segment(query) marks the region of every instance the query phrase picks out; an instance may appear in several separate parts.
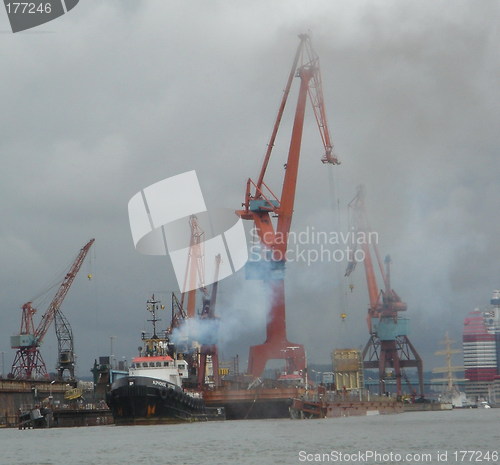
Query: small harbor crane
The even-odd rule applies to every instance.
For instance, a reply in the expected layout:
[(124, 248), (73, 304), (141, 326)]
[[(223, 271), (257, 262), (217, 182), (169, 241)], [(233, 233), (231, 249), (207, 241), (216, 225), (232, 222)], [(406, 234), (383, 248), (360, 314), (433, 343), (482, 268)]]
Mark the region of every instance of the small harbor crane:
[[(22, 317), (19, 335), (11, 336), (11, 347), (17, 349), (11, 372), (15, 379), (29, 379), (47, 376), (47, 371), (45, 363), (41, 355), (39, 348), (50, 326), (56, 317), (62, 326), (67, 321), (60, 311), (60, 307), (70, 288), (90, 248), (94, 242), (92, 238), (80, 251), (75, 260), (66, 274), (48, 308), (43, 315), (39, 324), (35, 329), (33, 318), (37, 310), (32, 305), (31, 301), (25, 303), (22, 307)], [(74, 359), (71, 327), (68, 325), (64, 331), (60, 326), (56, 332), (58, 339), (58, 371), (61, 376), (65, 369), (70, 369), (70, 375), (74, 376)]]

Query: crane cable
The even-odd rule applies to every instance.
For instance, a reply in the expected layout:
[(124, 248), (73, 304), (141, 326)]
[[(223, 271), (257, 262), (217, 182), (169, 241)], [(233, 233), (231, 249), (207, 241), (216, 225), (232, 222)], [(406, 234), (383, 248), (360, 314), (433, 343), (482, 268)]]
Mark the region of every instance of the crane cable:
[[(60, 286), (71, 267), (73, 262), (71, 262), (63, 268), (60, 272), (56, 274), (52, 281), (47, 286), (43, 288), (31, 298), (29, 300), (33, 304), (32, 306), (37, 309), (43, 305), (47, 307), (50, 302), (51, 296), (49, 296), (50, 291)], [(44, 305), (45, 303), (48, 305)]]
[(100, 325), (99, 316), (101, 313), (101, 304), (99, 283), (99, 279), (94, 279), (94, 274), (96, 267), (96, 255), (97, 251), (95, 243), (88, 254), (87, 261), (87, 272), (88, 272), (86, 276), (89, 283), (90, 289), (90, 299), (92, 300), (90, 306), (94, 308), (94, 323), (96, 331), (100, 330)]
[[(338, 233), (340, 233), (342, 224), (340, 206), (340, 200), (337, 195), (337, 182), (334, 176), (336, 176), (333, 170), (333, 165), (328, 166), (328, 174), (330, 197), (332, 204), (332, 215), (334, 227), (336, 227)], [(348, 305), (346, 293), (345, 293), (341, 284), (343, 280), (341, 264), (337, 262), (336, 271), (338, 285), (341, 291), (338, 297), (338, 302), (340, 305), (340, 315), (344, 315), (348, 314)]]

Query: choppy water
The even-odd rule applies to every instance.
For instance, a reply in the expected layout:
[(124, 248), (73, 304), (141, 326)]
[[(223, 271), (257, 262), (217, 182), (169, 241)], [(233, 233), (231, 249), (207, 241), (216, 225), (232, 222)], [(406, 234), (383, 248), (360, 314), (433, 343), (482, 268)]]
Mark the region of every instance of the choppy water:
[[(393, 464), (402, 463), (409, 465), (425, 463), (440, 464), (500, 463), (491, 452), (500, 451), (500, 409), (472, 409), (437, 412), (417, 412), (394, 415), (313, 420), (256, 420), (215, 422), (194, 424), (120, 427), (109, 426), (20, 431), (16, 429), (0, 430), (0, 464), (11, 465), (223, 465), (235, 464), (250, 465), (320, 463)], [(454, 452), (463, 450), (483, 452), (465, 455)], [(362, 456), (371, 451), (376, 457)], [(485, 460), (487, 450), (489, 459)]]

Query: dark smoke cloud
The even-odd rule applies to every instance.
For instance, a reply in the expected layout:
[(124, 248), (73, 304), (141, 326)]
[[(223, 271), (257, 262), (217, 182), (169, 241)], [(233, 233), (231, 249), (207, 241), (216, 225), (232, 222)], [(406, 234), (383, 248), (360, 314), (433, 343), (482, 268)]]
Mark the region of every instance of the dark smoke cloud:
[[(146, 2), (83, 2), (71, 13), (45, 27), (54, 33), (5, 35), (0, 45), (3, 85), (0, 89), (2, 140), (0, 252), (2, 296), (0, 347), (8, 365), (13, 358), (8, 337), (19, 330), (20, 306), (46, 285), (90, 237), (96, 238), (94, 259), (88, 265), (95, 279), (87, 281), (87, 268), (77, 280), (63, 307), (75, 333), (80, 375), (87, 375), (94, 358), (110, 351), (110, 336), (116, 336), (114, 352), (120, 357), (134, 356), (145, 317), (145, 302), (152, 292), (159, 292), (166, 304), (176, 281), (165, 257), (144, 257), (134, 251), (127, 219), (127, 201), (140, 189), (169, 176), (196, 168), (208, 206), (240, 208), (247, 177), (256, 177), (300, 32), (310, 29), (321, 60), (325, 98), (336, 150), (343, 164), (333, 169), (333, 191), (327, 168), (320, 163), (321, 146), (311, 112), (307, 116), (293, 228), (298, 231), (310, 226), (330, 230), (338, 227), (336, 204), (341, 206), (341, 227), (347, 228), (345, 207), (359, 184), (366, 184), (368, 213), (379, 236), (381, 253), (390, 253), (393, 260), (393, 286), (408, 304), (412, 339), (429, 367), (437, 363), (432, 355), (445, 331), (459, 340), (464, 315), (474, 307), (486, 305), (493, 289), (499, 287), (498, 148), (498, 3), (493, 1), (347, 2), (315, 1), (235, 4), (200, 2), (175, 5), (157, 0)], [(362, 270), (355, 271), (353, 292), (342, 277), (344, 264), (321, 263), (313, 265), (289, 264), (287, 286), (289, 339), (305, 344), (311, 362), (327, 362), (333, 347), (364, 345), (367, 335), (365, 317), (368, 300)], [(218, 315), (236, 323), (225, 338), (224, 354), (246, 357), (248, 345), (264, 341), (264, 316), (248, 307), (248, 293), (261, 294), (239, 274), (221, 282)], [(270, 187), (279, 191), (290, 131), (291, 114), (285, 116), (269, 178)], [(41, 348), (50, 366), (54, 366), (56, 346), (52, 335)], [(349, 316), (343, 323), (338, 316), (344, 308)]]

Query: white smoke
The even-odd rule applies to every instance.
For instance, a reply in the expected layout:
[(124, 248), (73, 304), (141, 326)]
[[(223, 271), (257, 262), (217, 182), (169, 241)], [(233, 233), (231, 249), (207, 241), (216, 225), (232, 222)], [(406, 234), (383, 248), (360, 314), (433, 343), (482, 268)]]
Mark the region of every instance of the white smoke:
[(172, 342), (178, 346), (187, 344), (191, 341), (195, 341), (200, 344), (212, 345), (217, 343), (217, 339), (219, 330), (219, 325), (220, 321), (217, 319), (211, 319), (189, 318), (184, 321), (178, 328), (175, 328), (171, 336)]

